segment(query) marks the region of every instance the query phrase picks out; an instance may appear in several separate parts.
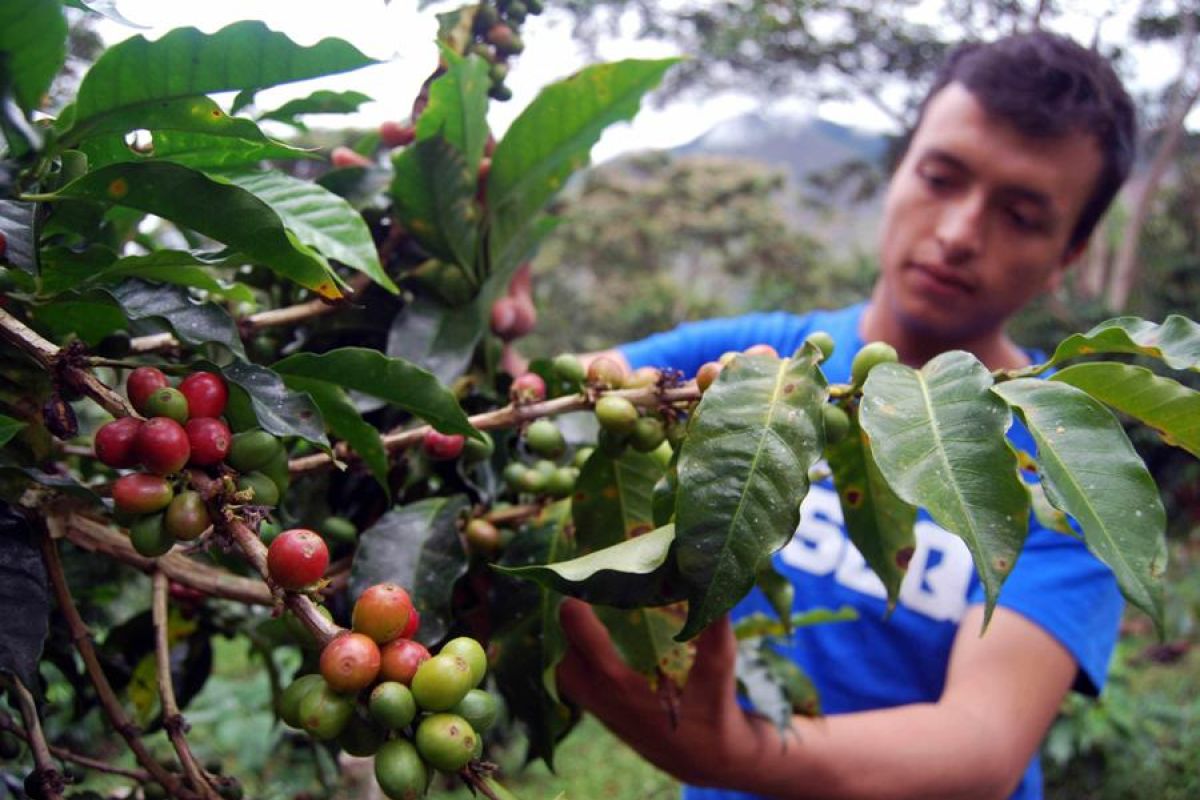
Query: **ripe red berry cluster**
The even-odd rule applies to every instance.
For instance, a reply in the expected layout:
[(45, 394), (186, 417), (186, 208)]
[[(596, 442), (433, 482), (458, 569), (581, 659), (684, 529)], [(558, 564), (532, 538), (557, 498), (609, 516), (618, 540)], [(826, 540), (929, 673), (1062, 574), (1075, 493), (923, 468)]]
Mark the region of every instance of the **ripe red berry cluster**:
[(487, 672), (487, 658), (481, 643), (468, 637), (452, 638), (435, 656), (413, 638), (419, 627), (419, 617), (406, 590), (395, 583), (381, 583), (367, 588), (353, 606), (351, 630), (331, 640), (321, 652), (319, 673), (304, 675), (292, 682), (280, 696), (279, 713), (285, 723), (323, 741), (333, 741), (349, 754), (361, 757), (374, 756), (375, 776), (385, 796), (396, 800), (424, 795), (433, 769), (453, 774), (482, 754), (481, 734), (494, 724), (498, 711), (495, 697), (479, 687)]
[(153, 367), (139, 367), (131, 372), (126, 383), (126, 392), (134, 409), (147, 418), (124, 417), (105, 424), (94, 434), (94, 452), (101, 462), (116, 469), (144, 469), (119, 476), (111, 490), (116, 512), (128, 523), (132, 543), (139, 553), (151, 557), (166, 553), (177, 540), (189, 541), (201, 535), (212, 524), (208, 508), (197, 492), (186, 490), (176, 492), (174, 476), (187, 465), (204, 466), (219, 462), (228, 451), (232, 438), (228, 427), (221, 419), (229, 394), (222, 376), (207, 372), (194, 372), (173, 388), (163, 372)]

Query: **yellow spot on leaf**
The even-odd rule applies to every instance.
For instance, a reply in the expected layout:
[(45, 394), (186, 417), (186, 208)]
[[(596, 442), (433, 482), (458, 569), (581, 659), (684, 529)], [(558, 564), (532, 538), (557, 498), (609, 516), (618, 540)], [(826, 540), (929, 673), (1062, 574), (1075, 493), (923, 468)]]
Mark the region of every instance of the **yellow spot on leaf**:
[(118, 200), (127, 195), (129, 189), (128, 182), (123, 178), (117, 178), (110, 182), (107, 188), (107, 194), (111, 199)]

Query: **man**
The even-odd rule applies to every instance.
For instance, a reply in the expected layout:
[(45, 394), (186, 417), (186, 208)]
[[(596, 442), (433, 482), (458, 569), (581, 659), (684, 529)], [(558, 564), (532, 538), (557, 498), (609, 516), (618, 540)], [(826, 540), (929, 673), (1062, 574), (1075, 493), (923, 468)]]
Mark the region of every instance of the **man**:
[[(1037, 798), (1043, 790), (1036, 752), (1067, 691), (1099, 692), (1114, 643), (1122, 603), (1111, 574), (1074, 539), (1032, 524), (1026, 548), (1005, 585), (988, 631), (981, 637), (982, 592), (964, 544), (922, 515), (916, 526), (918, 544), (895, 613), (885, 620), (882, 586), (846, 538), (836, 497), (828, 483), (810, 490), (795, 538), (775, 558), (776, 569), (794, 580), (798, 609), (854, 605), (861, 620), (803, 629), (783, 650), (813, 676), (828, 715), (816, 721), (797, 717), (787, 734), (742, 709), (735, 697), (734, 640), (728, 619), (713, 625), (699, 637), (696, 664), (682, 693), (678, 727), (672, 728), (655, 694), (618, 659), (602, 625), (582, 602), (564, 603), (562, 619), (571, 647), (559, 671), (559, 687), (650, 760), (686, 783), (688, 800), (750, 798)], [(722, 352), (764, 342), (790, 354), (814, 329), (832, 332), (838, 349), (822, 367), (832, 382), (847, 382), (850, 358), (865, 341), (892, 343), (904, 362), (917, 367), (944, 350), (967, 349), (992, 369), (1021, 367), (1031, 360), (1006, 333), (1007, 320), (1033, 298), (1056, 287), (1126, 177), (1133, 157), (1133, 106), (1109, 65), (1095, 54), (1059, 37), (1040, 32), (960, 48), (951, 55), (922, 106), (920, 119), (887, 192), (880, 239), (880, 276), (867, 304), (799, 317), (779, 312), (691, 324), (612, 351), (630, 365), (672, 366), (690, 373)], [(757, 591), (734, 614), (767, 608)], [(1016, 445), (1032, 450), (1032, 444), (1015, 432)]]

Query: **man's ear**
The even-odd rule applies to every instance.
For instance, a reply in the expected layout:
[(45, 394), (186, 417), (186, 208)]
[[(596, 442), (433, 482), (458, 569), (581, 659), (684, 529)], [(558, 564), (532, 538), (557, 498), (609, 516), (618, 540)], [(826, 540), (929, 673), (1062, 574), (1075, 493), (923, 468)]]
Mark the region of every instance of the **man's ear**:
[(1085, 240), (1068, 248), (1059, 264), (1047, 277), (1046, 292), (1055, 292), (1060, 288), (1063, 278), (1067, 272), (1087, 251), (1089, 240)]

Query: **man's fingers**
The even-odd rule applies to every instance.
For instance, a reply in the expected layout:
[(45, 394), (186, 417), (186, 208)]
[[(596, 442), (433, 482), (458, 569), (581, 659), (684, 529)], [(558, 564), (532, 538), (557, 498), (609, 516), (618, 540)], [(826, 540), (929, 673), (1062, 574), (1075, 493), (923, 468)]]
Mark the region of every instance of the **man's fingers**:
[(737, 645), (729, 615), (724, 615), (704, 629), (696, 638), (696, 655), (688, 680), (689, 684), (694, 680), (697, 684), (704, 685), (714, 682), (731, 684), (734, 679)]
[(585, 653), (591, 654), (612, 651), (613, 647), (607, 630), (587, 603), (573, 598), (567, 598), (561, 603), (559, 617), (563, 630), (571, 646)]

